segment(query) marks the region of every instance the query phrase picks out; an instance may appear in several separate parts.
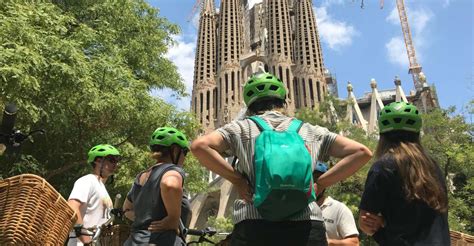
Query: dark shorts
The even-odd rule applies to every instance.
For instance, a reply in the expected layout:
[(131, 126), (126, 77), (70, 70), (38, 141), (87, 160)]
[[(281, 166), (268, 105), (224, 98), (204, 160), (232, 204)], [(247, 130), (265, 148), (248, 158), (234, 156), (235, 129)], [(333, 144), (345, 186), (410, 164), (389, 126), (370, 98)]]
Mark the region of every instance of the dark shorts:
[(245, 220), (235, 225), (232, 235), (232, 246), (257, 246), (266, 245), (289, 246), (327, 246), (326, 232), (324, 222), (320, 221), (290, 221), (274, 222), (263, 220)]

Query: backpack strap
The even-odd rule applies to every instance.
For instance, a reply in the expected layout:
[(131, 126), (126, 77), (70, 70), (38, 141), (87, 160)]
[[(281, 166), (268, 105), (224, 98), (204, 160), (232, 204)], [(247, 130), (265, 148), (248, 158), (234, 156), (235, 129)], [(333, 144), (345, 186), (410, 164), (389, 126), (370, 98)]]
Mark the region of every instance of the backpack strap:
[(268, 125), (261, 117), (256, 116), (253, 116), (249, 117), (249, 119), (256, 123), (256, 124), (261, 131), (268, 130), (266, 131), (271, 131), (274, 129), (269, 126)]
[[(270, 131), (275, 130), (269, 126), (268, 125), (261, 117), (256, 116), (252, 116), (248, 118), (253, 121), (261, 131), (266, 130)], [(303, 123), (302, 121), (295, 118), (293, 118), (289, 126), (286, 131), (290, 131), (299, 132), (300, 128), (302, 127)]]
[(300, 128), (302, 127), (303, 123), (301, 120), (296, 119), (292, 119), (292, 120), (288, 128), (287, 129), (288, 132), (292, 131), (297, 132), (299, 132)]

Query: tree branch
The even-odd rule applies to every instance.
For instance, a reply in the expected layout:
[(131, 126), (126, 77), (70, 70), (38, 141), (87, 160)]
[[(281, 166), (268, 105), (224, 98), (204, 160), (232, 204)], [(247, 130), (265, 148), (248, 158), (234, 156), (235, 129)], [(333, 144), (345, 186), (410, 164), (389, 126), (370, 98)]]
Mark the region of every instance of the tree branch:
[(63, 166), (61, 168), (57, 169), (51, 171), (47, 174), (45, 179), (48, 180), (55, 176), (63, 173), (67, 171), (75, 166), (79, 164), (81, 164), (85, 163), (85, 160), (79, 160), (81, 161), (76, 161)]
[(125, 139), (119, 143), (118, 144), (114, 144), (114, 146), (119, 146), (123, 144), (128, 141), (131, 137), (132, 136), (127, 136), (126, 139)]

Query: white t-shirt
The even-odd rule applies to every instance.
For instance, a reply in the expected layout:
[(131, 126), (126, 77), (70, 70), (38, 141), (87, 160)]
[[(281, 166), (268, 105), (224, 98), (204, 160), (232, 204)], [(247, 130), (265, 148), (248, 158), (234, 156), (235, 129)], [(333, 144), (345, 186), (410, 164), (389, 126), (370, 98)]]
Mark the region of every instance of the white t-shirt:
[[(109, 213), (113, 206), (112, 201), (104, 185), (96, 175), (88, 174), (78, 179), (75, 183), (72, 191), (68, 199), (74, 199), (81, 202), (80, 211), (83, 216), (83, 223), (84, 229), (105, 223), (110, 217)], [(75, 238), (70, 238), (69, 241), (68, 246), (77, 245), (83, 245), (80, 241)], [(74, 231), (69, 235), (75, 236)]]
[(326, 228), (326, 234), (328, 239), (343, 239), (349, 236), (354, 235), (359, 235), (352, 212), (346, 205), (338, 201), (331, 198), (332, 197), (327, 197), (321, 206), (322, 213), (324, 220)]

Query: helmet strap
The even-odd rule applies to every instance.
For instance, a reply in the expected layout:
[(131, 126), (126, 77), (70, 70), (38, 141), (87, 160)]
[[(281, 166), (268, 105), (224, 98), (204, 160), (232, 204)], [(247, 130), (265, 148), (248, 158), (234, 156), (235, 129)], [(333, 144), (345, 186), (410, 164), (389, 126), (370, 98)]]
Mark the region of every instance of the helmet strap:
[(179, 153), (176, 155), (174, 155), (174, 151), (172, 148), (171, 153), (172, 151), (171, 155), (171, 159), (173, 163), (173, 164), (177, 165), (180, 157), (182, 153), (181, 149), (179, 149)]

